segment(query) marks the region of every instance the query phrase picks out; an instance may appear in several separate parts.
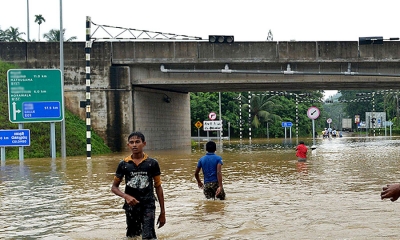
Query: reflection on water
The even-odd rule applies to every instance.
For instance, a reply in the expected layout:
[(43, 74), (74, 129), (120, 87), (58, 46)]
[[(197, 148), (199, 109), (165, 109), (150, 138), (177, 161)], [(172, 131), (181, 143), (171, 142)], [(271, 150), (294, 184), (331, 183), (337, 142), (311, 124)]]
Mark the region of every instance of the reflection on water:
[[(157, 231), (159, 239), (383, 239), (398, 239), (398, 221), (399, 203), (380, 200), (380, 190), (384, 184), (398, 181), (400, 175), (399, 138), (358, 136), (341, 138), (316, 140), (317, 149), (309, 152), (307, 162), (298, 164), (295, 154), (296, 141), (280, 139), (246, 142), (225, 141), (218, 145), (217, 153), (223, 157), (224, 186), (228, 198), (224, 201), (205, 199), (202, 190), (198, 188), (193, 175), (197, 161), (205, 153), (204, 142), (194, 149), (147, 152), (160, 162), (166, 204), (167, 224)], [(119, 160), (129, 153), (94, 156), (91, 161), (83, 157), (71, 157), (64, 159), (42, 159), (8, 160), (1, 162), (0, 177), (0, 239), (123, 239), (125, 232), (125, 217), (122, 207), (123, 200), (110, 192), (113, 175)], [(302, 139), (308, 146), (312, 146), (312, 139)]]

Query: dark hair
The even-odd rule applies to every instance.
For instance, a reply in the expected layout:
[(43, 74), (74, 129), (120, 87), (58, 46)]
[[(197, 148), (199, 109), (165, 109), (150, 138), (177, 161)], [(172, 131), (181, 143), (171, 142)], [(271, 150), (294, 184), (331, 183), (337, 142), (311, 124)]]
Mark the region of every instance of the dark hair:
[(304, 144), (304, 141), (299, 141), (299, 144)]
[(139, 138), (143, 141), (141, 142), (145, 142), (145, 135), (144, 137), (143, 133), (139, 132), (132, 132), (128, 137), (128, 142), (130, 138), (134, 136), (140, 137)]
[(216, 143), (212, 141), (210, 141), (206, 143), (206, 151), (209, 152), (215, 152), (216, 150)]

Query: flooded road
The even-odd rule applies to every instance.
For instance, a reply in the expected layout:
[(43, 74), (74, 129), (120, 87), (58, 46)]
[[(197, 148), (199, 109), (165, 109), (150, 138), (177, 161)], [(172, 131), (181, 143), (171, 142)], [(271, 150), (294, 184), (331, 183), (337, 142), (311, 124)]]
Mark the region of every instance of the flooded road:
[[(228, 198), (224, 201), (206, 200), (197, 185), (193, 175), (197, 161), (205, 152), (203, 143), (194, 149), (167, 151), (145, 151), (160, 162), (165, 199), (167, 222), (163, 228), (156, 230), (159, 239), (399, 239), (398, 221), (400, 212), (400, 202), (381, 201), (380, 196), (381, 187), (387, 183), (400, 182), (400, 159), (399, 154), (400, 138), (388, 137), (345, 136), (341, 138), (316, 140), (317, 149), (311, 152), (306, 163), (297, 163), (295, 152), (296, 138), (291, 143), (282, 139), (273, 139), (261, 141), (244, 142), (225, 141), (217, 147), (217, 153), (223, 157), (223, 170), (224, 188)], [(85, 156), (62, 159), (42, 159), (8, 160), (1, 162), (0, 179), (0, 239), (123, 239), (125, 234), (125, 216), (122, 208), (123, 200), (109, 192), (118, 161), (130, 152), (110, 155), (95, 156), (89, 161)], [(313, 139), (302, 139), (310, 148)]]

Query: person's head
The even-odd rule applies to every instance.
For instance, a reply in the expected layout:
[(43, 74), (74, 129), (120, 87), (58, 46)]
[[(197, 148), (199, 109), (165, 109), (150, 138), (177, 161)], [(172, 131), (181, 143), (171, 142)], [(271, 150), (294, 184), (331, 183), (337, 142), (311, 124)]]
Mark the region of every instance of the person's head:
[(129, 143), (129, 139), (133, 137), (134, 136), (135, 136), (139, 138), (144, 142), (145, 142), (145, 135), (144, 137), (143, 133), (139, 132), (132, 132), (128, 137), (128, 141)]
[(299, 144), (305, 144), (304, 141), (299, 141)]
[(143, 148), (147, 145), (146, 144), (144, 135), (140, 132), (132, 132), (128, 137), (128, 141), (127, 145), (132, 152), (133, 153), (139, 153), (143, 152)]
[(210, 141), (206, 143), (206, 151), (209, 152), (215, 152), (216, 150), (216, 143), (212, 141)]

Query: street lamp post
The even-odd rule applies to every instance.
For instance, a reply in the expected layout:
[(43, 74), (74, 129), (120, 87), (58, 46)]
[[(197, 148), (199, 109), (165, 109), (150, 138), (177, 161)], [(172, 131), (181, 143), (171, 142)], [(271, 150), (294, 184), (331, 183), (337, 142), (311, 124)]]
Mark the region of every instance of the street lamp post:
[(29, 18), (29, 0), (27, 0), (27, 40), (29, 43), (30, 39), (30, 33)]
[[(64, 37), (63, 24), (63, 19), (62, 0), (60, 0), (60, 68), (62, 75), (61, 80), (62, 78), (62, 90), (64, 93), (64, 65), (63, 46)], [(61, 122), (61, 155), (64, 159), (66, 156), (66, 142), (65, 117)], [(61, 110), (64, 112), (64, 109)]]

